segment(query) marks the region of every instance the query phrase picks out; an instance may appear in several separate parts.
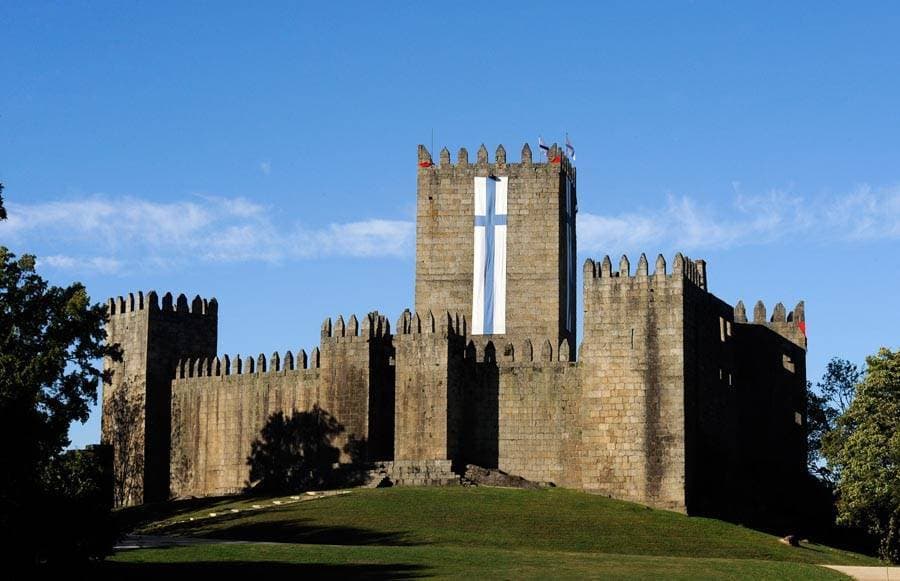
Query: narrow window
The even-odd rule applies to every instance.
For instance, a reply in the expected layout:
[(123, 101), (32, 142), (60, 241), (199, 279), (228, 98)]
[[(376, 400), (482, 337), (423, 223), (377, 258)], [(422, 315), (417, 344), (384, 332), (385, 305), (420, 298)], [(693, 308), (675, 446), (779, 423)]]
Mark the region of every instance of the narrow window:
[(785, 369), (791, 373), (795, 373), (795, 365), (789, 355), (783, 353), (783, 359), (782, 361), (784, 369)]
[(733, 385), (733, 377), (732, 373), (729, 373), (728, 376), (728, 384), (731, 388)]
[(802, 424), (802, 416), (800, 412), (795, 412), (794, 415), (794, 420), (796, 425), (801, 426)]
[(634, 328), (632, 328), (631, 331), (631, 349), (634, 349)]
[(726, 335), (729, 337), (733, 336), (732, 335), (732, 325), (731, 321), (726, 321)]
[(720, 316), (719, 318), (720, 334), (720, 338), (721, 342), (725, 342), (725, 336), (726, 338), (725, 329), (725, 320), (724, 318)]

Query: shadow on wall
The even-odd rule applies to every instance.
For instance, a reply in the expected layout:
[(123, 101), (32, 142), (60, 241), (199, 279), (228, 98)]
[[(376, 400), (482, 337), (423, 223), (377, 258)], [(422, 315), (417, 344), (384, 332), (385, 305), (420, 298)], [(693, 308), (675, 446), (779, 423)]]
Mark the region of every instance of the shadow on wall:
[(484, 346), (482, 357), (478, 358), (478, 348), (471, 340), (466, 347), (465, 356), (467, 377), (463, 388), (464, 392), (463, 397), (464, 404), (462, 413), (467, 428), (461, 437), (462, 443), (462, 455), (458, 468), (464, 470), (466, 464), (473, 464), (486, 468), (499, 468), (499, 370), (497, 362), (497, 351), (492, 341), (488, 341)]
[(247, 460), (250, 470), (249, 480), (246, 484), (247, 491), (256, 493), (279, 494), (341, 486), (350, 486), (362, 484), (364, 480), (364, 472), (356, 468), (357, 463), (366, 457), (366, 440), (351, 435), (343, 449), (351, 461), (350, 467), (338, 465), (342, 450), (334, 445), (334, 440), (345, 432), (345, 428), (326, 410), (314, 405), (310, 411), (295, 412), (287, 417), (282, 411), (272, 414), (251, 447), (251, 453)]
[(109, 401), (104, 403), (108, 410), (111, 425), (107, 432), (108, 442), (114, 451), (113, 491), (114, 505), (118, 507), (143, 503), (144, 456), (143, 409), (143, 399), (132, 394), (127, 383), (123, 383), (119, 388), (114, 391)]

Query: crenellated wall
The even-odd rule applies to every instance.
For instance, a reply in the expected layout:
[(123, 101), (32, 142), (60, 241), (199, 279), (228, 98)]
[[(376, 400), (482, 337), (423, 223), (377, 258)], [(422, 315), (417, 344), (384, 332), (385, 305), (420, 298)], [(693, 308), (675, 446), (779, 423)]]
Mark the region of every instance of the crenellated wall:
[(805, 307), (802, 301), (789, 313), (780, 302), (775, 306), (771, 317), (767, 321), (765, 305), (760, 301), (755, 304), (753, 322), (748, 322), (743, 302), (738, 301), (734, 311), (736, 385), (739, 399), (737, 428), (739, 453), (743, 471), (752, 471), (756, 476), (751, 486), (743, 488), (743, 509), (766, 514), (789, 512), (795, 505), (806, 475), (806, 345)]
[[(677, 253), (671, 273), (666, 270), (666, 260), (660, 255), (651, 274), (647, 258), (642, 254), (633, 275), (629, 259), (623, 255), (616, 270), (607, 256), (598, 264), (588, 260), (584, 266), (585, 335), (580, 354), (583, 458), (582, 484), (585, 488), (665, 508), (746, 518), (756, 510), (776, 511), (781, 508), (772, 499), (798, 486), (804, 468), (805, 350), (805, 322), (802, 302), (789, 314), (779, 303), (771, 320), (766, 321), (764, 305), (757, 303), (753, 324), (748, 324), (742, 302), (733, 308), (707, 291), (706, 261), (688, 259)], [(748, 509), (748, 498), (758, 497), (754, 509)]]
[(395, 409), (394, 460), (456, 460), (459, 452), (462, 408), (463, 361), (465, 342), (465, 317), (446, 312), (436, 319), (430, 310), (423, 315), (406, 310), (398, 320), (393, 341), (395, 353)]
[(636, 273), (632, 274), (629, 259), (623, 255), (615, 272), (607, 255), (599, 265), (588, 259), (584, 266), (584, 338), (580, 354), (582, 390), (582, 486), (587, 489), (660, 507), (685, 510), (685, 336), (685, 288), (692, 286), (701, 289), (705, 282), (704, 266), (677, 254), (672, 273), (667, 273), (665, 259), (660, 255), (656, 261), (654, 272), (650, 275), (646, 257), (641, 254)]
[[(550, 337), (554, 345), (565, 338), (574, 352), (576, 315), (576, 286), (567, 284), (569, 267), (576, 273), (575, 252), (567, 253), (567, 219), (573, 220), (577, 204), (575, 168), (556, 145), (552, 145), (547, 162), (533, 162), (530, 146), (524, 145), (519, 163), (508, 162), (504, 146), (498, 146), (493, 161), (489, 160), (487, 148), (481, 145), (472, 164), (466, 148), (460, 148), (456, 163), (451, 163), (449, 150), (442, 148), (437, 165), (424, 145), (418, 151), (415, 309), (419, 312), (458, 312), (471, 317), (472, 303), (474, 238), (473, 229), (475, 176), (508, 176), (506, 262), (506, 340), (519, 341), (528, 337)], [(571, 229), (572, 251), (576, 248), (574, 222)]]
[(460, 463), (496, 468), (533, 480), (568, 485), (576, 480), (577, 464), (573, 451), (578, 439), (577, 427), (573, 421), (577, 411), (578, 369), (569, 357), (568, 342), (564, 339), (556, 350), (548, 339), (541, 341), (524, 340), (517, 346), (509, 341), (498, 349), (492, 340), (479, 340), (475, 337), (469, 339), (465, 357), (463, 454)]
[[(280, 368), (275, 360), (268, 363), (264, 355), (243, 360), (238, 355), (232, 362), (228, 356), (211, 360), (190, 360), (185, 362), (172, 386), (172, 416), (171, 495), (177, 497), (229, 494), (243, 490), (248, 484), (249, 468), (247, 463), (252, 444), (272, 414), (281, 411), (306, 410), (319, 400), (320, 368), (317, 364), (306, 367), (302, 350), (294, 364)], [(314, 350), (312, 362), (319, 354)]]
[(376, 313), (369, 313), (363, 320), (361, 329), (354, 314), (346, 324), (341, 316), (333, 324), (330, 318), (323, 322), (320, 347), (315, 347), (308, 357), (305, 351), (274, 353), (270, 356), (197, 358), (179, 362), (177, 378), (172, 383), (173, 438), (171, 493), (175, 497), (239, 492), (248, 486), (251, 446), (273, 413), (283, 412), (288, 416), (297, 411), (309, 411), (315, 404), (333, 416), (344, 429), (332, 443), (341, 450), (341, 462), (372, 460), (379, 449), (369, 449), (372, 417), (383, 421), (384, 406), (391, 403), (392, 386), (384, 385), (371, 359), (380, 357), (389, 328), (385, 319)]
[[(217, 301), (194, 298), (135, 294), (109, 301), (108, 340), (123, 347), (124, 361), (104, 361), (112, 376), (103, 393), (103, 440), (115, 448), (117, 504), (124, 505), (174, 497), (232, 494), (248, 487), (253, 444), (276, 412), (289, 416), (320, 407), (341, 426), (335, 441), (341, 463), (378, 463), (402, 484), (448, 484), (469, 462), (540, 481), (693, 514), (714, 514), (749, 522), (761, 514), (789, 514), (805, 472), (805, 314), (802, 302), (790, 313), (778, 302), (770, 319), (759, 301), (749, 322), (743, 302), (732, 307), (708, 291), (707, 262), (675, 255), (671, 268), (660, 254), (651, 268), (644, 254), (633, 264), (623, 255), (615, 269), (609, 257), (583, 263), (584, 338), (577, 351), (574, 344), (575, 290), (570, 273), (574, 251), (575, 168), (555, 144), (544, 163), (535, 162), (527, 144), (518, 163), (509, 163), (502, 145), (491, 162), (483, 145), (472, 164), (463, 148), (453, 164), (445, 147), (436, 165), (424, 146), (418, 152), (416, 311), (404, 311), (393, 328), (380, 313), (324, 320), (318, 347), (249, 357), (217, 355)], [(472, 309), (474, 177), (509, 175), (506, 333), (474, 336), (466, 320)]]
[(145, 296), (140, 292), (108, 301), (107, 342), (120, 345), (123, 352), (122, 361), (104, 360), (104, 369), (110, 372), (110, 380), (103, 388), (102, 441), (113, 445), (116, 505), (121, 506), (168, 499), (169, 481), (171, 381), (179, 358), (190, 356), (209, 356), (215, 354), (217, 335), (217, 300), (195, 297), (189, 306), (187, 297), (182, 293), (175, 300), (170, 292), (163, 296), (161, 306), (156, 291), (151, 291)]

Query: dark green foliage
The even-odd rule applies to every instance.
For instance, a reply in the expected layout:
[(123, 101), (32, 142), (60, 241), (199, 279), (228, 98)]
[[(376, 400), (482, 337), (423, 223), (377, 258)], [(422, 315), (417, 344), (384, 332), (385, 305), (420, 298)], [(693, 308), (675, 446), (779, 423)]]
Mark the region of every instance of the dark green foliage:
[(866, 377), (858, 386), (855, 397), (841, 416), (837, 420), (835, 429), (828, 433), (823, 440), (823, 453), (839, 475), (837, 486), (839, 522), (865, 527), (880, 539), (880, 555), (887, 560), (900, 563), (900, 352), (882, 348), (876, 355), (868, 357)]
[(3, 204), (2, 190), (3, 192), (4, 187), (2, 183), (0, 183), (0, 220), (4, 220), (7, 218), (7, 214)]
[(854, 398), (857, 385), (863, 375), (855, 363), (839, 358), (832, 358), (827, 365), (821, 381), (814, 388), (811, 382), (807, 382), (807, 459), (810, 473), (832, 485), (836, 476), (833, 466), (825, 465), (822, 453), (822, 441), (826, 434), (835, 428), (838, 417), (846, 411)]
[(332, 444), (333, 439), (344, 430), (343, 426), (328, 412), (315, 405), (309, 412), (296, 412), (288, 418), (281, 411), (271, 415), (263, 429), (259, 438), (252, 443), (251, 454), (247, 461), (250, 468), (248, 488), (258, 492), (285, 493), (324, 487), (329, 481), (335, 464), (339, 460), (340, 450)]
[(828, 482), (831, 482), (831, 471), (824, 465), (821, 452), (822, 438), (832, 428), (837, 417), (837, 413), (834, 407), (829, 404), (829, 400), (814, 389), (812, 382), (807, 381), (806, 407), (807, 431), (807, 463), (809, 472)]
[(50, 462), (42, 480), (42, 493), (38, 504), (33, 507), (32, 518), (43, 525), (37, 536), (38, 543), (36, 549), (40, 560), (55, 563), (72, 563), (109, 554), (117, 536), (112, 514), (112, 461), (111, 448), (104, 446), (94, 446), (84, 450), (74, 450), (63, 453)]
[[(118, 357), (118, 349), (104, 345), (105, 306), (92, 305), (83, 284), (75, 283), (67, 287), (52, 286), (35, 272), (35, 257), (27, 254), (19, 258), (0, 245), (0, 437), (4, 443), (3, 469), (0, 473), (0, 526), (5, 531), (20, 530), (14, 537), (12, 554), (23, 560), (36, 558), (37, 539), (28, 535), (29, 529), (19, 527), (33, 519), (34, 506), (55, 493), (52, 485), (45, 480), (53, 472), (60, 453), (69, 443), (68, 430), (72, 421), (86, 421), (91, 403), (96, 402), (98, 385), (102, 374), (95, 364), (103, 356)], [(42, 535), (43, 531), (30, 531), (35, 535)]]
[(817, 386), (821, 394), (834, 405), (838, 414), (843, 414), (849, 407), (855, 396), (857, 386), (863, 375), (856, 364), (837, 358), (832, 358), (827, 365), (821, 382)]

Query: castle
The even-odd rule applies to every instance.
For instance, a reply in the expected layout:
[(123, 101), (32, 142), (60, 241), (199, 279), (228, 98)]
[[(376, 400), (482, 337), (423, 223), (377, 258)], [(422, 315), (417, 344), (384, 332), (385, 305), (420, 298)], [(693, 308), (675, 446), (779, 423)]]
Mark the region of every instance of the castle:
[(315, 405), (331, 414), (344, 428), (338, 439), (342, 462), (380, 463), (400, 485), (451, 483), (464, 464), (495, 468), (530, 479), (693, 514), (750, 512), (794, 500), (805, 472), (805, 321), (802, 301), (789, 313), (780, 302), (768, 319), (764, 304), (756, 303), (750, 321), (741, 302), (733, 307), (707, 291), (707, 263), (677, 254), (670, 263), (660, 254), (651, 265), (643, 254), (634, 268), (624, 255), (615, 267), (608, 257), (583, 263), (584, 338), (576, 349), (576, 169), (555, 144), (544, 160), (535, 161), (526, 143), (518, 163), (508, 162), (502, 145), (491, 162), (483, 144), (472, 163), (462, 148), (453, 164), (445, 147), (435, 163), (425, 147), (418, 148), (415, 308), (392, 321), (377, 312), (323, 321), (320, 345), (311, 350), (243, 358), (217, 354), (217, 300), (137, 293), (109, 301), (108, 341), (122, 346), (123, 360), (104, 362), (111, 376), (103, 392), (103, 440), (114, 447), (117, 503), (127, 505), (186, 496), (220, 495), (239, 491), (248, 486), (250, 446), (273, 413), (309, 410)]

